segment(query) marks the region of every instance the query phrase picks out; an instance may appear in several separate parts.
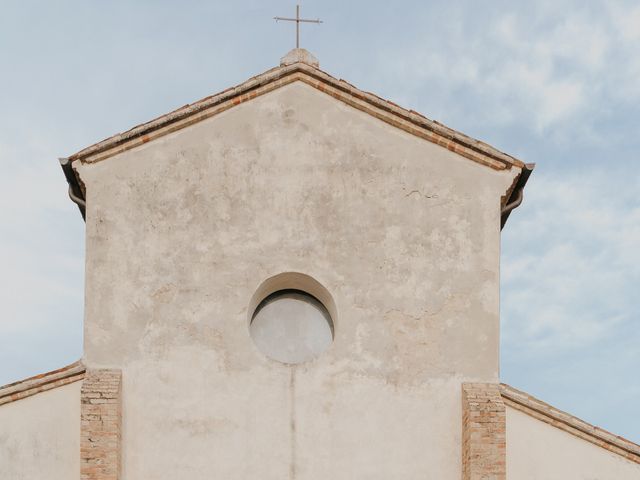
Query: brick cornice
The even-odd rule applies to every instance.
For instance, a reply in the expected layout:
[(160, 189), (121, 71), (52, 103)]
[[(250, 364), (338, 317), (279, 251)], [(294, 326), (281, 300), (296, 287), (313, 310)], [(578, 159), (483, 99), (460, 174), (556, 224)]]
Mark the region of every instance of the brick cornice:
[(301, 81), (383, 121), (452, 151), (471, 160), (495, 169), (507, 169), (512, 167), (525, 168), (523, 162), (502, 152), (487, 144), (456, 131), (438, 122), (429, 119), (414, 111), (405, 109), (389, 101), (370, 93), (358, 89), (344, 80), (339, 80), (323, 71), (303, 63), (296, 63), (291, 65), (274, 68), (243, 83), (178, 109), (86, 148), (69, 157), (70, 162), (77, 160), (89, 163), (97, 162), (160, 137), (191, 125), (295, 81)]
[(630, 441), (584, 421), (576, 417), (558, 409), (528, 394), (505, 384), (501, 384), (500, 391), (505, 404), (526, 414), (555, 427), (616, 454), (620, 455), (629, 460), (640, 464), (640, 446)]
[(46, 391), (84, 379), (85, 371), (85, 366), (79, 361), (62, 368), (41, 374), (16, 382), (0, 387), (0, 405), (6, 404), (12, 402)]

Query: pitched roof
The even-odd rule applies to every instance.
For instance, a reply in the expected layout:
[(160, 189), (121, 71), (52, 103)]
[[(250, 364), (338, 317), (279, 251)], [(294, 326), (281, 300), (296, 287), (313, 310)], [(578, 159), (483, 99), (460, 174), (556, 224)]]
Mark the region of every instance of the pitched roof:
[(84, 365), (79, 361), (60, 369), (41, 374), (16, 382), (2, 386), (0, 386), (0, 406), (5, 404), (31, 396), (41, 392), (49, 390), (78, 381), (83, 379), (86, 369)]
[[(517, 197), (533, 168), (533, 164), (527, 164), (485, 143), (463, 134), (412, 110), (408, 110), (375, 95), (361, 90), (343, 80), (335, 78), (315, 66), (301, 61), (271, 69), (236, 86), (182, 107), (174, 111), (110, 137), (61, 160), (62, 166), (71, 187), (70, 193), (82, 202), (85, 197), (84, 189), (70, 165), (75, 161), (92, 163), (100, 161), (196, 123), (295, 81), (301, 81), (351, 106), (369, 114), (387, 123), (456, 153), (473, 161), (497, 170), (509, 169), (515, 166), (523, 171), (503, 202), (503, 206), (512, 203)], [(503, 217), (503, 224), (508, 216), (509, 211)]]
[(498, 169), (510, 168), (514, 166), (522, 168), (526, 165), (521, 161), (496, 149), (485, 143), (467, 136), (436, 121), (431, 120), (416, 112), (408, 110), (368, 92), (360, 90), (343, 80), (339, 80), (316, 67), (300, 62), (294, 64), (273, 68), (238, 85), (180, 108), (174, 111), (115, 135), (82, 150), (70, 156), (69, 161), (81, 160), (91, 164), (213, 116), (232, 107), (250, 100), (295, 81), (301, 81), (379, 119), (446, 148), (479, 163)]
[(524, 392), (505, 384), (501, 384), (501, 394), (505, 404), (548, 424), (556, 427), (577, 437), (592, 443), (611, 452), (618, 454), (629, 460), (640, 464), (640, 445), (595, 426), (556, 408)]

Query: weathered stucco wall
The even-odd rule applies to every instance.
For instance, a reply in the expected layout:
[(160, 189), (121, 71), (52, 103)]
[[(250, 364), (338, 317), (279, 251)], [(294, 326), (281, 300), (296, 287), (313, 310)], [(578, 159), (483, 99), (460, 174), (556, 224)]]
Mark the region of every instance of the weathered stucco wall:
[(9, 403), (0, 406), (0, 479), (23, 480), (71, 480), (80, 478), (80, 390), (81, 382), (76, 382)]
[(532, 417), (511, 407), (507, 407), (507, 479), (528, 480), (640, 480), (640, 465)]
[[(88, 367), (117, 367), (123, 369), (123, 478), (209, 478), (316, 479), (460, 478), (461, 381), (498, 381), (498, 293), (500, 200), (518, 171), (494, 171), (388, 125), (297, 82), (200, 123), (104, 161), (77, 167), (87, 190), (87, 244), (85, 360)], [(269, 360), (257, 351), (249, 336), (247, 307), (258, 286), (269, 277), (287, 271), (308, 273), (331, 293), (336, 305), (335, 344), (315, 361), (294, 368)]]

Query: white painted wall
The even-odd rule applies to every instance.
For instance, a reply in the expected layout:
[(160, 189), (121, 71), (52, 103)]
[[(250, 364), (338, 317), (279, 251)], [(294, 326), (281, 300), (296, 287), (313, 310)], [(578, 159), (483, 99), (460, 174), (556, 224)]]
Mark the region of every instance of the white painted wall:
[(515, 480), (640, 480), (640, 465), (541, 421), (511, 407), (507, 407), (507, 478)]
[(77, 382), (60, 387), (0, 406), (0, 480), (71, 480), (80, 478), (80, 392), (81, 382)]
[[(460, 479), (461, 381), (498, 381), (500, 199), (518, 172), (493, 170), (394, 128), (298, 81), (217, 116), (104, 161), (77, 168), (87, 189), (87, 246), (85, 356), (86, 366), (123, 368), (124, 479), (219, 478), (277, 480), (427, 478)], [(330, 349), (311, 362), (294, 368), (269, 360), (257, 350), (249, 335), (249, 302), (263, 280), (284, 272), (302, 272), (318, 280), (335, 300), (335, 340)]]

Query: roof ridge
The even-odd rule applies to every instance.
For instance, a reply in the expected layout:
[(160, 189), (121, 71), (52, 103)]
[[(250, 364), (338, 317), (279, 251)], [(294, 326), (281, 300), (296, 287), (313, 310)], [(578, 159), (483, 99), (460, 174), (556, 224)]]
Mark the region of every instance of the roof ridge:
[(603, 429), (561, 410), (523, 391), (517, 389), (507, 384), (500, 383), (501, 394), (506, 404), (535, 418), (608, 450), (636, 463), (640, 463), (640, 445), (620, 436)]
[(81, 360), (61, 368), (40, 374), (2, 386), (0, 386), (0, 406), (24, 398), (49, 390), (81, 380), (84, 376), (86, 369)]

